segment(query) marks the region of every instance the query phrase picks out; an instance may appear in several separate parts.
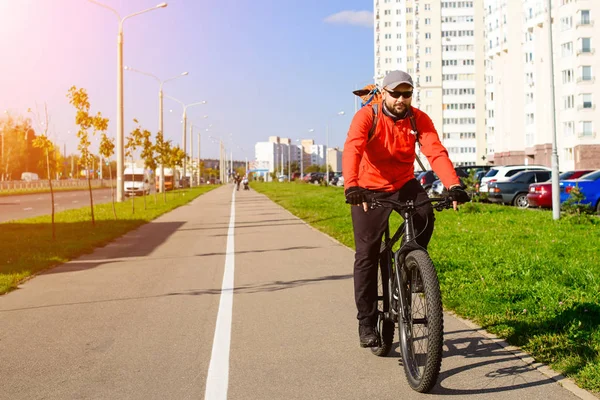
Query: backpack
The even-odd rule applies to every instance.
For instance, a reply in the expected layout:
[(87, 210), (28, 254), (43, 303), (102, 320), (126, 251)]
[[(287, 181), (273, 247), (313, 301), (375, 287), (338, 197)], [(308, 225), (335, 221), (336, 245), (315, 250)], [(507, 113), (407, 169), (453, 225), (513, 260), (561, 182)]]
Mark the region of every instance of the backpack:
[[(373, 122), (368, 134), (368, 138), (367, 143), (371, 141), (374, 135), (378, 121), (379, 107), (379, 103), (382, 97), (380, 92), (376, 85), (371, 84), (360, 90), (353, 91), (353, 93), (362, 99), (361, 108), (372, 102), (375, 102), (372, 106), (373, 114)], [(412, 132), (415, 136), (420, 149), (419, 134), (415, 118), (411, 107), (410, 107), (408, 116), (411, 124)], [(418, 163), (422, 170), (423, 171), (427, 171), (426, 170), (419, 157), (415, 155)]]

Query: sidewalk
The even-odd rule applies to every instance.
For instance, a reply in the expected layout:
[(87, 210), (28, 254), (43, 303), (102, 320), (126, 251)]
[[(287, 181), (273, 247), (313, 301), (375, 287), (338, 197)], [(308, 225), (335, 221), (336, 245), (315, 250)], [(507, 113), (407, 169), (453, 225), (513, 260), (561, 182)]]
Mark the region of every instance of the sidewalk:
[[(390, 357), (379, 358), (359, 347), (352, 286), (353, 252), (307, 225), (265, 197), (253, 191), (235, 191), (235, 220), (232, 239), (229, 235), (232, 186), (226, 186), (213, 191), (94, 252), (27, 281), (20, 289), (0, 298), (0, 354), (0, 399), (193, 399), (204, 398), (226, 259), (234, 260), (235, 272), (227, 399), (414, 399), (452, 396), (456, 399), (523, 399), (566, 400), (579, 398), (539, 371), (538, 365), (523, 361), (476, 330), (475, 326), (445, 314), (444, 356), (439, 384), (429, 396), (416, 393), (407, 386), (396, 345)], [(234, 244), (235, 252), (227, 252), (228, 239)]]

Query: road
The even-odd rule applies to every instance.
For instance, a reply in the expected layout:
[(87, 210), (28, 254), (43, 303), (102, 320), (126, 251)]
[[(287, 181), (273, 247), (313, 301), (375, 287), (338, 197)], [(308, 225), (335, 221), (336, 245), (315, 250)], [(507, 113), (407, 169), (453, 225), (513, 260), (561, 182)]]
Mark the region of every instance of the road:
[[(51, 207), (50, 192), (46, 193), (30, 194), (24, 195), (4, 196), (0, 197), (0, 223), (11, 220), (15, 220), (38, 216), (51, 214)], [(55, 193), (55, 211), (57, 212), (75, 208), (79, 208), (89, 206), (89, 192), (86, 190), (79, 190), (75, 191), (61, 191)], [(111, 193), (110, 189), (94, 189), (93, 194), (94, 204), (106, 203), (111, 201)]]
[(353, 251), (310, 227), (262, 195), (252, 191), (232, 191), (229, 185), (212, 191), (97, 250), (33, 278), (0, 299), (0, 398), (13, 400), (30, 399), (261, 399), (317, 399), (423, 399), (428, 398), (573, 400), (579, 398), (542, 373), (536, 365), (524, 361), (451, 315), (445, 314), (444, 358), (439, 383), (429, 396), (413, 392), (406, 383), (397, 348), (397, 334), (392, 355), (381, 359), (359, 347), (352, 278)]

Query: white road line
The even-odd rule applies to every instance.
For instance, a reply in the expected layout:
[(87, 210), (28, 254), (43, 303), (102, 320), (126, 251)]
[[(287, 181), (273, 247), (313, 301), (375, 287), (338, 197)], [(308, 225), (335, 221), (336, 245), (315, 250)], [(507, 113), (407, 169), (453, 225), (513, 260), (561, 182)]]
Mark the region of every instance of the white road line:
[(227, 243), (224, 273), (219, 306), (217, 317), (211, 357), (208, 371), (205, 395), (205, 400), (227, 400), (229, 373), (229, 363), (231, 331), (233, 298), (235, 257), (234, 236), (235, 212), (235, 190), (232, 191), (231, 213), (227, 238)]
[(27, 207), (29, 208), (25, 208), (22, 210), (27, 211), (34, 209), (31, 207)]

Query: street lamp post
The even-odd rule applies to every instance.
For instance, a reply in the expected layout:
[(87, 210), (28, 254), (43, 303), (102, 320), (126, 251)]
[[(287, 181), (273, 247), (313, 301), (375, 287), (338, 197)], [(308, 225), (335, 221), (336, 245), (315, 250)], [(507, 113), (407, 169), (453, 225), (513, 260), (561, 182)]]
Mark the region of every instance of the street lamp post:
[(547, 4), (548, 10), (546, 24), (547, 30), (549, 37), (548, 43), (549, 49), (549, 58), (548, 56), (550, 71), (551, 103), (550, 115), (552, 116), (552, 158), (551, 163), (552, 171), (551, 175), (552, 197), (552, 203), (553, 219), (556, 220), (560, 219), (560, 198), (559, 175), (559, 162), (557, 148), (556, 121), (555, 102), (554, 68), (552, 30), (552, 18), (551, 11), (552, 7), (551, 0), (547, 0)]
[[(163, 80), (160, 79), (156, 76), (150, 73), (135, 69), (125, 65), (124, 69), (127, 70), (149, 76), (153, 78), (159, 82), (159, 132), (162, 132), (164, 138), (163, 123), (163, 84), (169, 81), (188, 75), (188, 72), (184, 72), (176, 76)], [(164, 165), (161, 163), (159, 175), (159, 187), (160, 193), (164, 193)]]
[(167, 95), (165, 97), (177, 102), (182, 106), (183, 110), (183, 120), (182, 141), (183, 151), (186, 156), (183, 161), (183, 178), (187, 177), (186, 176), (187, 160), (186, 161), (187, 155), (187, 108), (196, 105), (206, 104), (206, 101), (197, 102), (185, 105), (182, 101)]
[[(329, 120), (328, 123), (326, 127), (326, 147), (325, 154), (326, 172), (325, 179), (327, 187), (329, 184), (329, 132)], [(337, 113), (337, 115), (342, 116), (346, 113), (343, 111), (341, 111)]]
[(121, 203), (124, 199), (124, 182), (123, 178), (124, 168), (124, 130), (123, 123), (124, 119), (123, 94), (123, 23), (129, 18), (151, 11), (161, 8), (167, 7), (167, 3), (161, 3), (151, 8), (134, 13), (121, 18), (120, 14), (114, 9), (106, 5), (95, 0), (87, 0), (95, 4), (110, 10), (116, 15), (119, 21), (117, 43), (117, 133), (116, 137), (117, 167), (116, 175), (117, 181), (117, 201)]

